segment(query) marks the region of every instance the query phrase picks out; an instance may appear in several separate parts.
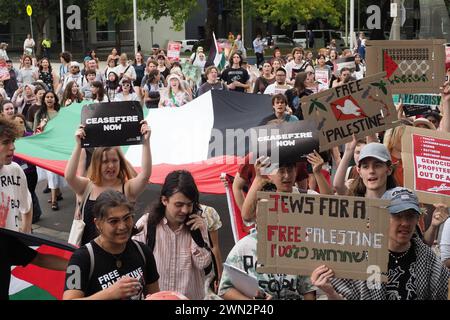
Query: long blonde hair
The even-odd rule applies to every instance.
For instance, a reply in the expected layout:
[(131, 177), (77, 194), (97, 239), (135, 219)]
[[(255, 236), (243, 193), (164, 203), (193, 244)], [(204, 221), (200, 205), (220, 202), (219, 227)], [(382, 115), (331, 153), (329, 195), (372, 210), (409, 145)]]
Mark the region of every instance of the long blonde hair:
[(122, 183), (124, 183), (129, 180), (135, 177), (137, 174), (132, 166), (126, 159), (122, 151), (119, 147), (97, 147), (93, 153), (90, 165), (89, 166), (87, 176), (93, 183), (97, 185), (101, 185), (102, 183), (101, 166), (102, 162), (103, 154), (111, 150), (115, 150), (119, 158), (120, 166), (118, 177)]

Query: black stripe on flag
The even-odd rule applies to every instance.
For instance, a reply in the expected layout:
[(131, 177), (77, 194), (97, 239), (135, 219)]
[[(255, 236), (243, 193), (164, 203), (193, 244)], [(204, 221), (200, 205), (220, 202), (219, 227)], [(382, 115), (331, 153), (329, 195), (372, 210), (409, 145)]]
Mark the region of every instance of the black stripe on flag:
[[(250, 136), (244, 133), (249, 133), (249, 129), (255, 127), (259, 126), (262, 120), (273, 113), (270, 95), (250, 94), (231, 91), (211, 90), (214, 118), (213, 131), (209, 146), (208, 158), (224, 155), (243, 157), (248, 154), (250, 147)], [(217, 137), (218, 133), (221, 137)], [(222, 141), (217, 140), (220, 138)]]

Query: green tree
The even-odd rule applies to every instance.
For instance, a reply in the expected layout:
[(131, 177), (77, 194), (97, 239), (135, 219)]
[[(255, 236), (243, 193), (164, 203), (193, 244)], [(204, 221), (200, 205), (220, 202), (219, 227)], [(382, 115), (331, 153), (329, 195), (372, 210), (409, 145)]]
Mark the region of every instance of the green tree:
[[(146, 19), (151, 18), (157, 21), (161, 18), (166, 16), (171, 18), (173, 22), (173, 26), (175, 30), (180, 30), (191, 12), (197, 5), (197, 0), (185, 0), (181, 1), (177, 0), (167, 0), (163, 1), (157, 0), (137, 0), (138, 19)], [(96, 19), (101, 23), (106, 23), (112, 18), (115, 26), (116, 44), (117, 49), (121, 47), (120, 30), (120, 25), (125, 22), (133, 18), (133, 0), (123, 0), (119, 1), (115, 0), (91, 0), (89, 4), (89, 10), (90, 18)]]
[(345, 0), (260, 0), (248, 0), (251, 6), (250, 10), (257, 16), (263, 17), (269, 21), (277, 23), (284, 27), (296, 22), (305, 24), (316, 19), (320, 19), (328, 21), (331, 25), (340, 26), (342, 12), (345, 12)]
[(0, 23), (5, 24), (13, 20), (20, 19), (27, 21), (28, 17), (26, 11), (27, 5), (32, 5), (32, 11), (33, 35), (36, 45), (36, 53), (39, 57), (42, 49), (41, 45), (43, 37), (44, 26), (52, 13), (59, 12), (59, 2), (56, 0), (20, 0), (16, 1), (4, 0), (0, 0)]

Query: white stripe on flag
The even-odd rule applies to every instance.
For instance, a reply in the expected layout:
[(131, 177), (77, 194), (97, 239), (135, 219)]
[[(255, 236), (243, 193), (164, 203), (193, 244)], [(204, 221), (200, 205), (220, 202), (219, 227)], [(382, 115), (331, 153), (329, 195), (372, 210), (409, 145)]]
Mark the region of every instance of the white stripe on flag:
[[(14, 277), (16, 276), (11, 275), (11, 279), (10, 283), (9, 294), (10, 296), (15, 294), (32, 286), (32, 284), (21, 279)], [(15, 267), (12, 268), (12, 269), (13, 270)]]
[[(210, 91), (179, 108), (167, 108), (150, 109), (146, 119), (151, 129), (151, 143), (152, 161), (153, 165), (162, 164), (178, 164), (191, 163), (206, 160), (208, 156), (209, 143), (214, 122), (214, 117), (211, 93)], [(126, 153), (126, 158), (134, 167), (141, 167), (141, 155), (142, 147), (140, 145), (129, 147)]]

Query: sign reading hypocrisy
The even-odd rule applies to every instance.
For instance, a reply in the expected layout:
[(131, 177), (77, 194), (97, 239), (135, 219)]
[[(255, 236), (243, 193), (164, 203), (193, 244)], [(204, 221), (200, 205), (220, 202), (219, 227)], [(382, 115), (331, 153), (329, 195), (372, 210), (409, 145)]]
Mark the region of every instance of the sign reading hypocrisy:
[(444, 80), (445, 74), (444, 75), (445, 53), (444, 44), (445, 40), (438, 40), (413, 40), (387, 41), (369, 40), (366, 44), (367, 52), (366, 56), (367, 66), (367, 75), (372, 75), (386, 70), (386, 79), (392, 86), (392, 93), (437, 93)]
[(111, 146), (134, 145), (142, 143), (141, 126), (140, 122), (143, 120), (143, 113), (141, 105), (136, 101), (125, 101), (123, 102), (95, 103), (83, 106), (81, 114), (81, 122), (85, 126), (86, 138), (82, 140), (82, 147), (96, 147)]
[(351, 140), (354, 133), (357, 138), (362, 138), (374, 133), (383, 131), (396, 125), (397, 113), (392, 102), (392, 97), (389, 84), (384, 79), (385, 73), (379, 73), (379, 74), (364, 78), (360, 80), (349, 82), (340, 86), (312, 95), (301, 98), (302, 109), (305, 120), (315, 120), (319, 125), (318, 129), (323, 133), (319, 134), (321, 151), (323, 151), (342, 144)]
[(402, 137), (402, 160), (404, 168), (404, 182), (405, 186), (415, 191), (420, 201), (427, 204), (443, 203), (450, 206), (450, 133), (407, 126)]
[(376, 271), (382, 282), (387, 280), (380, 274), (387, 272), (388, 258), (388, 242), (389, 214), (386, 208), (389, 202), (384, 200), (350, 197), (279, 193), (258, 192), (259, 199), (257, 210), (258, 232), (258, 240), (257, 249), (258, 261), (262, 266), (257, 269), (258, 272), (296, 274), (310, 276), (313, 270), (317, 267), (324, 264), (333, 269), (336, 277), (362, 280), (366, 280)]

